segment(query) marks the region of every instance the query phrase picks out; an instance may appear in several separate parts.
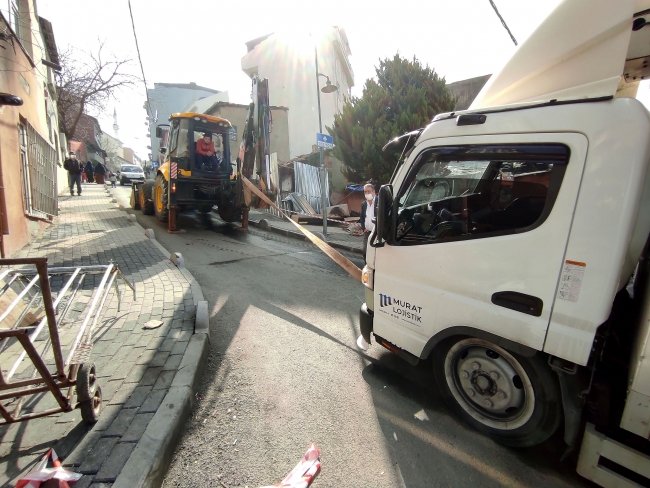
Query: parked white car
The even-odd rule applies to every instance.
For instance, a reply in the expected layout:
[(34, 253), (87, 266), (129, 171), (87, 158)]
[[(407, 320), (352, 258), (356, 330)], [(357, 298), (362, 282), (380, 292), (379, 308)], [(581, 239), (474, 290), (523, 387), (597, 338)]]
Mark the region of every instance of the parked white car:
[(124, 186), (124, 185), (133, 181), (144, 181), (145, 177), (143, 170), (140, 166), (132, 165), (122, 165), (120, 169), (119, 176), (120, 185)]

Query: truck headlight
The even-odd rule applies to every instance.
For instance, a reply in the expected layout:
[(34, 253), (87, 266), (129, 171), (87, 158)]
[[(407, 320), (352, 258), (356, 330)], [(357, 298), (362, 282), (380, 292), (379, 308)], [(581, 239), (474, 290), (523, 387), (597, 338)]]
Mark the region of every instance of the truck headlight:
[(365, 265), (362, 271), (362, 279), (361, 277), (362, 284), (371, 290), (373, 290), (374, 284), (374, 270), (367, 265)]

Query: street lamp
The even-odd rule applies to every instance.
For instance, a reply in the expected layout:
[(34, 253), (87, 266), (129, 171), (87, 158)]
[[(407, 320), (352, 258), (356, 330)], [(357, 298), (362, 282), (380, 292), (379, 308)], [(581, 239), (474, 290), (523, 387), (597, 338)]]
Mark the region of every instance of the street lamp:
[[(317, 90), (319, 125), (319, 133), (322, 133), (321, 103), (320, 96), (320, 92), (327, 93), (332, 93), (338, 90), (338, 86), (332, 84), (328, 76), (319, 73), (318, 64), (318, 57), (316, 44), (314, 40), (315, 63)], [(327, 188), (326, 187), (326, 175), (324, 161), (324, 148), (320, 147), (320, 169), (321, 191), (321, 211), (323, 219), (323, 236), (327, 236), (327, 220), (326, 197)], [(321, 90), (320, 86), (320, 81), (319, 79), (321, 76), (327, 79), (326, 84)]]

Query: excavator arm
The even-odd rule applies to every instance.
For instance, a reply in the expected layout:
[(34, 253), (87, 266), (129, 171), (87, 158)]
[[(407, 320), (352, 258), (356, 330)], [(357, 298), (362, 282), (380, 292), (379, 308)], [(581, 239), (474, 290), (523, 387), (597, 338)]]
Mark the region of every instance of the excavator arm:
[(276, 182), (272, 181), (271, 175), (270, 146), (270, 134), (272, 127), (272, 115), (269, 100), (268, 80), (254, 76), (252, 80), (252, 100), (248, 110), (237, 160), (237, 167), (240, 178), (237, 186), (238, 202), (246, 215), (249, 207), (260, 208), (269, 206), (253, 193), (248, 190), (241, 182), (242, 176), (254, 183), (270, 200), (275, 201), (276, 197)]

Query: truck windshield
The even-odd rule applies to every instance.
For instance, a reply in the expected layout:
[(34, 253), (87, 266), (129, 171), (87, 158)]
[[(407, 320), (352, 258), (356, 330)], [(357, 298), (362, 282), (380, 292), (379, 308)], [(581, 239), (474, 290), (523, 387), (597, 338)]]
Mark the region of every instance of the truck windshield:
[(540, 225), (549, 213), (558, 191), (569, 156), (568, 149), (561, 145), (531, 145), (527, 146), (477, 146), (442, 148), (425, 152), (416, 163), (405, 180), (397, 197), (399, 202), (396, 232), (396, 240), (403, 240), (404, 245), (452, 239), (474, 238), (519, 231)]

